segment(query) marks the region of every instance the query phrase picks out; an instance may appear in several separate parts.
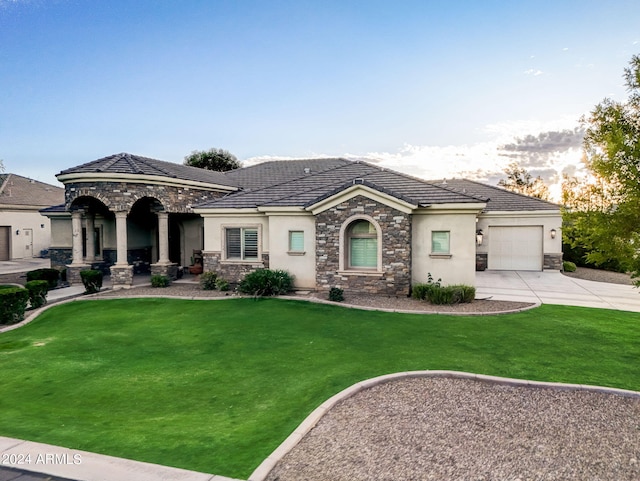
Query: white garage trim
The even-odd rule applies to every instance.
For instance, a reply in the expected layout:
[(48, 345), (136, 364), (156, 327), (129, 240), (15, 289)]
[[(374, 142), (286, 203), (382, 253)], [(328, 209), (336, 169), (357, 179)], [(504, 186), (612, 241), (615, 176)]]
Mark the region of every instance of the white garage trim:
[(489, 226), (488, 268), (494, 270), (518, 270), (541, 271), (543, 267), (543, 226)]

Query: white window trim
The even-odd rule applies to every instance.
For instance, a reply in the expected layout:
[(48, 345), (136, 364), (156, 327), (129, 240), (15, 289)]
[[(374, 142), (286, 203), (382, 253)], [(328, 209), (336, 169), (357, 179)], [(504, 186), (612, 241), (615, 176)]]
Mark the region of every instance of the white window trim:
[[(370, 216), (361, 214), (352, 216), (347, 219), (342, 223), (339, 234), (339, 273), (350, 274), (359, 273), (365, 275), (377, 275), (382, 273), (382, 230), (378, 222)], [(374, 268), (353, 268), (348, 265), (349, 251), (349, 247), (347, 244), (347, 230), (350, 225), (357, 220), (365, 220), (371, 223), (376, 230), (377, 236), (377, 266)]]
[[(445, 230), (439, 229), (441, 230), (434, 230), (430, 231), (430, 249), (431, 251), (429, 255), (430, 258), (439, 259), (448, 259), (452, 257), (451, 250), (451, 230)], [(449, 247), (447, 252), (433, 252), (433, 234), (436, 232), (447, 232), (448, 234)]]
[[(291, 256), (302, 256), (306, 255), (306, 251), (304, 249), (305, 235), (305, 231), (300, 229), (293, 229), (288, 231), (288, 249), (287, 254)], [(291, 247), (291, 234), (295, 232), (299, 232), (302, 233), (303, 239), (303, 249), (301, 250), (292, 250)]]
[[(263, 258), (262, 241), (262, 224), (225, 224), (221, 226), (221, 260), (227, 263), (252, 264), (261, 263)], [(233, 229), (238, 228), (242, 230), (247, 229), (256, 229), (258, 238), (257, 241), (257, 246), (258, 250), (256, 259), (229, 258), (227, 257), (226, 232), (227, 229)]]

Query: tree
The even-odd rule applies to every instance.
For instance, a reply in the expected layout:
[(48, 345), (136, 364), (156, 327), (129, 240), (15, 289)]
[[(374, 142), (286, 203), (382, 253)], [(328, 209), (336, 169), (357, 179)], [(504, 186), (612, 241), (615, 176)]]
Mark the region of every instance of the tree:
[(517, 163), (513, 162), (503, 171), (507, 174), (507, 179), (501, 179), (498, 183), (498, 185), (508, 190), (533, 197), (545, 200), (549, 200), (550, 194), (547, 186), (539, 175), (535, 178), (525, 169), (519, 166)]
[(585, 258), (600, 267), (615, 260), (621, 269), (631, 271), (635, 278), (640, 277), (640, 160), (640, 55), (634, 55), (630, 62), (630, 66), (624, 70), (625, 84), (630, 95), (626, 103), (605, 98), (590, 114), (582, 119), (585, 130), (584, 144), (586, 165), (601, 185), (602, 203), (598, 206), (574, 205), (573, 214), (568, 216), (574, 230), (573, 245), (581, 244), (586, 251)]
[(185, 157), (184, 165), (186, 165), (221, 172), (240, 168), (240, 163), (236, 157), (228, 151), (223, 149), (212, 148), (206, 151), (192, 151), (191, 154)]

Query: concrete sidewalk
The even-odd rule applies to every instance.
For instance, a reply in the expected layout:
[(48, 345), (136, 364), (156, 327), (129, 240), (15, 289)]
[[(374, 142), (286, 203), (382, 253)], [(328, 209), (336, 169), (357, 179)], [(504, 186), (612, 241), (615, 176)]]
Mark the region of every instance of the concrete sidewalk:
[(591, 281), (568, 277), (557, 271), (536, 272), (530, 271), (485, 271), (476, 273), (476, 298), (488, 298), (494, 300), (538, 302), (545, 304), (551, 304), (622, 310), (640, 312), (640, 290), (632, 286)]

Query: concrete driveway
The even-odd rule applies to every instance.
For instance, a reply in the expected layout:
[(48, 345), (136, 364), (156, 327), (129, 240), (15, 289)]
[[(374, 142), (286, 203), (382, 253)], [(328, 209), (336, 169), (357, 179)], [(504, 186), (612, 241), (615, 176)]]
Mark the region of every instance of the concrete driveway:
[(476, 297), (496, 300), (538, 302), (542, 303), (613, 309), (640, 312), (640, 290), (631, 286), (590, 281), (568, 277), (556, 271), (539, 272), (525, 271), (488, 271), (476, 272)]

